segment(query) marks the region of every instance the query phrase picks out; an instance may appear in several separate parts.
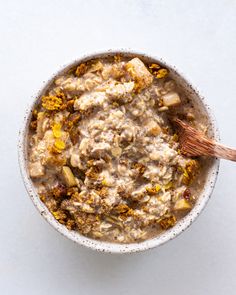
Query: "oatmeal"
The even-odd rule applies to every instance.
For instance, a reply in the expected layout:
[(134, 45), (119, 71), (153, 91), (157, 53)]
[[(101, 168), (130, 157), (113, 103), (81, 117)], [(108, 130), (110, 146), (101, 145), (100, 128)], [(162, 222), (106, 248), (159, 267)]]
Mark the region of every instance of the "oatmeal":
[(198, 195), (198, 188), (202, 186), (201, 174), (204, 170), (201, 159), (187, 158), (179, 152), (178, 136), (174, 130), (169, 118), (176, 115), (189, 122), (195, 127), (203, 129), (194, 107), (169, 74), (167, 69), (157, 64), (147, 64), (138, 57), (114, 56), (85, 62), (57, 77), (40, 99), (32, 115), (30, 126), (28, 151), (29, 173), (42, 201), (56, 219), (70, 230), (75, 230), (86, 236), (106, 241), (122, 243), (130, 243), (148, 239), (170, 228), (191, 210)]

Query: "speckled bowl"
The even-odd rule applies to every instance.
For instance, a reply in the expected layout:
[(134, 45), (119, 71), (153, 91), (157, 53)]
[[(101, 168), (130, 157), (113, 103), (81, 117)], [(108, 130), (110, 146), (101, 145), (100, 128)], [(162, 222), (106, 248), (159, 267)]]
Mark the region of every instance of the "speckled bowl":
[(189, 227), (201, 212), (206, 205), (212, 193), (216, 181), (219, 168), (219, 160), (214, 158), (209, 168), (204, 187), (193, 209), (172, 228), (168, 230), (156, 237), (139, 243), (125, 244), (119, 244), (104, 242), (88, 238), (77, 232), (68, 230), (66, 227), (56, 221), (39, 197), (29, 176), (27, 168), (27, 140), (29, 123), (31, 119), (32, 111), (38, 99), (44, 92), (56, 76), (62, 73), (72, 66), (90, 59), (112, 55), (119, 53), (130, 57), (139, 56), (144, 60), (154, 63), (159, 63), (170, 69), (170, 74), (183, 88), (202, 114), (202, 115), (206, 117), (209, 125), (209, 135), (214, 139), (219, 140), (219, 135), (215, 120), (207, 104), (201, 95), (192, 86), (184, 76), (177, 71), (176, 68), (167, 64), (160, 58), (158, 58), (141, 53), (128, 50), (110, 50), (108, 51), (87, 55), (80, 58), (66, 66), (64, 66), (46, 82), (44, 84), (42, 88), (32, 100), (31, 104), (26, 112), (20, 133), (18, 150), (19, 154), (19, 163), (23, 180), (26, 188), (31, 199), (43, 217), (59, 232), (76, 243), (98, 251), (114, 253), (129, 253), (147, 250), (161, 245), (174, 238)]

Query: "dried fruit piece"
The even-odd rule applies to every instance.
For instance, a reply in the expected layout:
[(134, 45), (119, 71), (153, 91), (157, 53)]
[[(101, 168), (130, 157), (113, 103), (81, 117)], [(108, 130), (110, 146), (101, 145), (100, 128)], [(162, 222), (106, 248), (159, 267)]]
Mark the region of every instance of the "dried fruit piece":
[(189, 201), (191, 197), (191, 192), (189, 188), (186, 188), (183, 194), (183, 197), (187, 200)]

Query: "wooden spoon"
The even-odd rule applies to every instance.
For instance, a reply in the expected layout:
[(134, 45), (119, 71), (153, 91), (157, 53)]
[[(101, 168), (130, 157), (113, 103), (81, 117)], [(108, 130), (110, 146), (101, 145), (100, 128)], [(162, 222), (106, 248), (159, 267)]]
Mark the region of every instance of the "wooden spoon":
[(225, 146), (218, 143), (208, 138), (202, 133), (197, 130), (186, 123), (177, 118), (173, 118), (172, 121), (176, 124), (178, 128), (180, 148), (181, 152), (182, 153), (188, 156), (206, 156), (217, 157), (233, 161), (236, 161), (236, 150)]

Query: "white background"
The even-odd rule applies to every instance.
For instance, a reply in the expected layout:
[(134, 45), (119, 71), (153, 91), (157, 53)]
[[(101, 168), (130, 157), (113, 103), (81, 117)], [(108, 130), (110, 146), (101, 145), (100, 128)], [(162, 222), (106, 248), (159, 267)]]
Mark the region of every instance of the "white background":
[(120, 256), (98, 253), (78, 246), (60, 235), (43, 220), (32, 204), (25, 191), (20, 175), (17, 160), (17, 142), (18, 130), (27, 104), (45, 80), (62, 65), (86, 53), (104, 49), (126, 47), (143, 51), (160, 56), (181, 70), (207, 99), (217, 118), (223, 142), (236, 147), (236, 0), (172, 0), (147, 1), (137, 0), (111, 1), (22, 0), (6, 1), (0, 0), (0, 151), (1, 167), (0, 174), (0, 295), (22, 294), (26, 295), (63, 294), (118, 294), (160, 294), (203, 295), (236, 294), (236, 168), (236, 164), (222, 161), (219, 177), (212, 198), (204, 212), (188, 230), (176, 239), (157, 249), (144, 253)]

